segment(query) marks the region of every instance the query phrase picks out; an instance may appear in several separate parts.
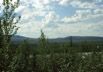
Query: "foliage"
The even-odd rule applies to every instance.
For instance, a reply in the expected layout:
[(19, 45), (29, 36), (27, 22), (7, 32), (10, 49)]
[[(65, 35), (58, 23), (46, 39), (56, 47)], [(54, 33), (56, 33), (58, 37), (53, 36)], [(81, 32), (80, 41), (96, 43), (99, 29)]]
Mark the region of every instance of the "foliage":
[(72, 37), (71, 35), (70, 37), (70, 47), (72, 47), (73, 46)]
[(36, 63), (36, 58), (35, 51), (32, 49), (30, 47), (27, 41), (25, 39), (24, 44), (20, 45), (19, 48), (17, 48), (16, 52), (10, 65), (10, 67), (11, 69), (10, 68), (11, 72), (28, 72), (35, 71)]
[(16, 26), (16, 25), (20, 19), (21, 16), (17, 16), (16, 12), (15, 14), (15, 9), (18, 8), (19, 2), (19, 0), (17, 0), (17, 1), (13, 3), (13, 1), (11, 0), (3, 0), (3, 5), (4, 9), (3, 10), (3, 14), (0, 18), (0, 27), (1, 25), (0, 30), (1, 40), (4, 45), (3, 46), (9, 45), (7, 44), (10, 42), (10, 38), (17, 33), (17, 31), (19, 27)]
[(49, 46), (48, 48), (49, 45), (48, 40), (47, 40), (45, 35), (44, 34), (42, 30), (41, 31), (41, 35), (39, 39), (38, 40), (38, 52), (41, 54), (43, 54), (47, 53), (45, 54), (49, 53)]
[(19, 0), (18, 0), (14, 3), (13, 4), (13, 0), (3, 0), (3, 5), (2, 6), (3, 10), (2, 12), (1, 10), (2, 14), (0, 18), (0, 71), (5, 71), (3, 72), (9, 71), (9, 66), (13, 56), (12, 52), (12, 48), (10, 48), (10, 40), (13, 35), (15, 35), (18, 29), (18, 27), (16, 25), (20, 19), (20, 16), (17, 16), (15, 12), (15, 9), (18, 8), (19, 2)]
[[(95, 50), (91, 50), (91, 52), (87, 52), (86, 47), (84, 51), (83, 49), (82, 46), (78, 46), (78, 47), (73, 45), (71, 48), (67, 42), (67, 44), (63, 43), (57, 44), (59, 43), (55, 43), (51, 44), (49, 42), (45, 42), (48, 40), (44, 37), (44, 34), (43, 36), (39, 38), (38, 45), (37, 47), (30, 45), (26, 39), (24, 42), (24, 43), (17, 47), (13, 48), (10, 47), (8, 50), (9, 50), (9, 52), (5, 54), (1, 55), (0, 56), (0, 68), (1, 72), (3, 71), (5, 72), (9, 71), (10, 72), (102, 72), (103, 70), (103, 54), (102, 50), (101, 52), (96, 52)], [(8, 60), (4, 62), (3, 58), (4, 59), (5, 59), (4, 57), (8, 58)], [(87, 47), (89, 47), (88, 43), (86, 43)], [(0, 50), (1, 53), (3, 51), (1, 50)], [(39, 52), (38, 53), (36, 53), (37, 51)], [(91, 48), (93, 47), (91, 46), (90, 46)], [(38, 47), (39, 49), (39, 51), (38, 51)], [(46, 49), (41, 49), (44, 48)], [(45, 52), (42, 52), (43, 51)], [(5, 66), (2, 66), (3, 65)]]

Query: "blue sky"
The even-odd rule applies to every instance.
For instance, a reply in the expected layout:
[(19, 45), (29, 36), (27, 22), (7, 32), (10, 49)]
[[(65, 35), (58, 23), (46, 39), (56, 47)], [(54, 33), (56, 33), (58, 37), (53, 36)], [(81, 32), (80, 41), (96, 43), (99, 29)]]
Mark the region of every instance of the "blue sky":
[[(21, 0), (19, 7), (15, 10), (16, 13), (22, 16), (21, 19), (17, 25), (18, 26), (21, 28), (18, 31), (17, 35), (20, 35), (28, 37), (37, 38), (40, 36), (40, 30), (42, 29), (47, 37), (50, 38), (64, 37), (69, 36), (102, 36), (103, 38), (103, 0)], [(3, 1), (1, 0), (0, 1), (1, 1), (0, 3)]]

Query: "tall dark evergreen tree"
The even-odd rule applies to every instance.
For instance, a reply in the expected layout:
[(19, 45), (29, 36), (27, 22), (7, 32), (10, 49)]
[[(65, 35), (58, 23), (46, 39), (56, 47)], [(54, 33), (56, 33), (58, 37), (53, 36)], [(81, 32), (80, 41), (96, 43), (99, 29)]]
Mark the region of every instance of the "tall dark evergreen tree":
[(44, 34), (42, 30), (41, 31), (41, 35), (39, 39), (38, 40), (38, 49), (39, 53), (43, 54), (47, 53), (48, 47), (48, 40), (47, 40), (45, 35)]
[(70, 37), (70, 47), (72, 47), (73, 46), (72, 37), (71, 35)]
[(0, 48), (2, 48), (2, 44), (3, 36), (2, 38), (3, 34), (1, 22), (2, 17), (1, 19), (0, 17)]
[(88, 52), (89, 51), (88, 48), (87, 41), (85, 39), (82, 43), (82, 51), (84, 52)]

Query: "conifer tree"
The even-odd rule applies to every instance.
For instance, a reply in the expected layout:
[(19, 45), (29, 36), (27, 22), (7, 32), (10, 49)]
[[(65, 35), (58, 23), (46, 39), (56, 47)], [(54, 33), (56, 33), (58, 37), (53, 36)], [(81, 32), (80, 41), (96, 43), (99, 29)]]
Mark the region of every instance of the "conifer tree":
[(3, 31), (2, 30), (1, 19), (0, 17), (0, 48), (2, 48), (2, 39), (3, 41), (2, 36), (3, 34), (2, 33)]
[(70, 47), (72, 47), (73, 46), (72, 37), (71, 35), (70, 37)]
[(48, 45), (48, 40), (47, 40), (45, 35), (44, 34), (42, 30), (41, 31), (41, 35), (39, 39), (38, 40), (38, 47), (39, 51), (38, 49), (39, 53), (43, 53), (41, 54), (47, 53), (48, 47), (47, 49)]
[(86, 40), (82, 42), (82, 51), (84, 52), (88, 51), (87, 43)]

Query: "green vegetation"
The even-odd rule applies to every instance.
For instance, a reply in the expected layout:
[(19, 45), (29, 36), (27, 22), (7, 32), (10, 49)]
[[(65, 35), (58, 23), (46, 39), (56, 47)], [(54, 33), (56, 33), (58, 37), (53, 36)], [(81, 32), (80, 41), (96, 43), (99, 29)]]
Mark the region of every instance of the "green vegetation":
[(0, 70), (6, 72), (102, 72), (103, 70), (103, 54), (102, 47), (103, 49), (103, 44), (99, 44), (95, 45), (91, 43), (91, 44), (85, 41), (84, 40), (81, 44), (79, 43), (76, 47), (75, 44), (72, 40), (72, 46), (70, 46), (70, 42), (68, 40), (68, 43), (49, 43), (48, 40), (44, 34), (42, 30), (41, 32), (41, 35), (39, 39), (38, 40), (38, 44), (36, 45), (32, 45), (28, 43), (28, 40), (25, 40), (24, 43), (18, 46), (12, 46), (14, 45), (9, 46), (8, 51), (9, 52), (5, 54), (1, 52), (3, 50), (0, 50)]
[(17, 14), (13, 13), (16, 8), (17, 8), (19, 4), (19, 0), (14, 4), (12, 4), (12, 0), (5, 0), (3, 1), (4, 9), (4, 13), (2, 17), (0, 19), (0, 72), (103, 72), (103, 44), (102, 42), (97, 44), (95, 43), (91, 43), (86, 41), (80, 42), (73, 42), (72, 39), (71, 35), (70, 37), (70, 41), (69, 41), (66, 43), (49, 43), (49, 42), (42, 30), (41, 31), (41, 35), (38, 40), (38, 44), (34, 44), (34, 45), (29, 44), (28, 40), (24, 40), (24, 43), (20, 45), (14, 45), (10, 43), (10, 40), (13, 35), (17, 32), (18, 28), (16, 25), (21, 17), (19, 16), (16, 22), (14, 22), (16, 15)]

